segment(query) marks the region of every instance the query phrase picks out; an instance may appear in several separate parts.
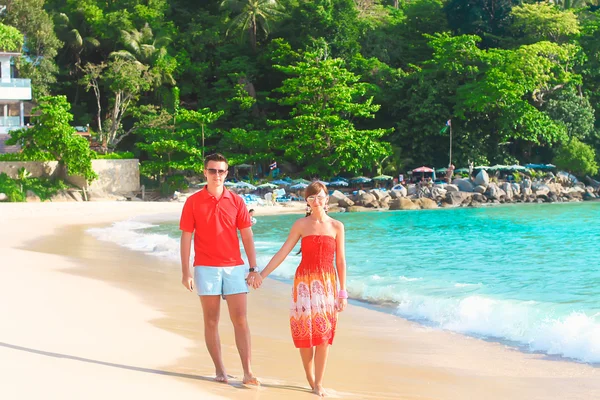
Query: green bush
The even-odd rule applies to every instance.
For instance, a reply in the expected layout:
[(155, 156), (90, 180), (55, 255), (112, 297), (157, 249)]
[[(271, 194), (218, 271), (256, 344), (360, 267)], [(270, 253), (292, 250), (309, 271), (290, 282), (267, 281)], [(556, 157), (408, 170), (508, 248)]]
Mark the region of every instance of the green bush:
[(16, 181), (12, 179), (5, 173), (0, 173), (0, 193), (6, 194), (8, 198), (8, 201), (13, 202), (21, 202), (25, 201), (25, 195), (21, 190), (20, 186)]
[(96, 159), (134, 159), (135, 157), (133, 153), (128, 151), (124, 152), (116, 152), (105, 154), (96, 154)]
[(13, 179), (4, 173), (0, 174), (0, 193), (5, 193), (8, 197), (8, 201), (13, 202), (25, 202), (27, 190), (31, 190), (39, 197), (41, 201), (45, 201), (51, 199), (58, 191), (67, 189), (70, 187), (61, 180), (52, 180), (44, 178), (29, 178), (26, 170), (23, 167), (19, 172), (21, 179)]
[(160, 186), (160, 192), (162, 196), (168, 196), (172, 195), (176, 191), (180, 191), (188, 189), (188, 183), (183, 175), (175, 175), (167, 178)]
[(14, 153), (0, 154), (0, 161), (37, 161), (41, 162), (50, 161), (55, 161), (55, 158), (49, 153), (41, 152), (36, 154), (32, 157), (27, 155), (23, 153)]

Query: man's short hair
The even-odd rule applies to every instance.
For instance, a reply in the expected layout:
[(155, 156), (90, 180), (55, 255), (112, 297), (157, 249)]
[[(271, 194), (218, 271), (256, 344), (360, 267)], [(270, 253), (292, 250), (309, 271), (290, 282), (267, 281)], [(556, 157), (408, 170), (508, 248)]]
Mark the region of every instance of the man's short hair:
[(221, 154), (219, 153), (214, 153), (205, 157), (204, 162), (205, 169), (210, 161), (224, 162), (228, 165), (227, 159)]
[(249, 212), (250, 213), (256, 211), (254, 209), (250, 209)]

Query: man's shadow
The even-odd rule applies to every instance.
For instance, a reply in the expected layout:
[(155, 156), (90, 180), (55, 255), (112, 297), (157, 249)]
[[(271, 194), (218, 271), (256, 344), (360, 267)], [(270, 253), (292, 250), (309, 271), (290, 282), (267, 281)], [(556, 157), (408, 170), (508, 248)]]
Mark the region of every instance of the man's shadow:
[[(31, 353), (48, 357), (63, 359), (67, 359), (75, 361), (101, 365), (103, 366), (159, 375), (169, 376), (188, 379), (217, 383), (214, 378), (205, 376), (181, 373), (156, 369), (114, 363), (75, 356), (71, 355), (52, 352), (25, 347), (2, 342), (0, 342), (0, 346), (11, 349)], [(266, 387), (306, 392), (311, 392), (306, 388), (297, 386), (261, 383), (260, 387)], [(241, 389), (248, 389), (251, 388), (240, 383), (231, 383), (230, 381), (229, 385)]]

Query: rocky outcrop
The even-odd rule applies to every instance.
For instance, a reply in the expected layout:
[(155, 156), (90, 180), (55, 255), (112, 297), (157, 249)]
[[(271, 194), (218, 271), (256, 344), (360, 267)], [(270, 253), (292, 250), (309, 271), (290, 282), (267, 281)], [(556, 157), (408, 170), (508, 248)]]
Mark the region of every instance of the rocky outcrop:
[(469, 180), (465, 179), (455, 179), (452, 183), (458, 187), (461, 192), (473, 192), (474, 187), (472, 183)]
[(389, 209), (392, 210), (413, 210), (420, 209), (419, 205), (418, 205), (414, 203), (409, 199), (404, 197), (402, 198), (394, 199), (390, 200), (389, 205)]
[(490, 182), (489, 177), (489, 176), (486, 171), (482, 169), (477, 175), (475, 178), (474, 183), (475, 186), (482, 186), (486, 188), (487, 188)]

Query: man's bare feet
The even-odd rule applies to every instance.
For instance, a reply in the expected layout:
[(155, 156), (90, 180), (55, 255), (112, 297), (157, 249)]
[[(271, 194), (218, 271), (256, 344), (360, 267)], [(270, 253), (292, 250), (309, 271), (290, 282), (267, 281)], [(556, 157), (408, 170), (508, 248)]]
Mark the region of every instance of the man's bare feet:
[(257, 378), (250, 374), (251, 375), (244, 375), (244, 377), (242, 383), (246, 385), (251, 385), (260, 386), (260, 383)]
[(217, 373), (215, 379), (216, 382), (223, 383), (228, 383), (228, 378), (227, 374), (223, 372), (224, 373)]
[(313, 388), (313, 393), (321, 397), (325, 397), (328, 395), (321, 385), (316, 385), (314, 389)]

